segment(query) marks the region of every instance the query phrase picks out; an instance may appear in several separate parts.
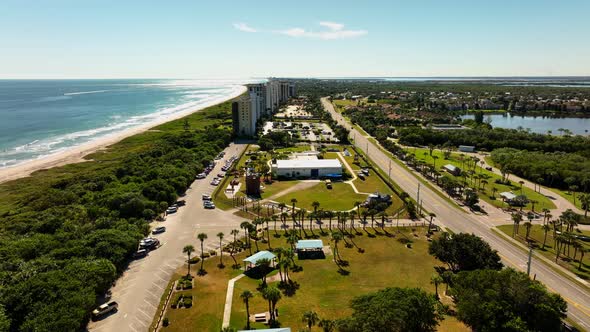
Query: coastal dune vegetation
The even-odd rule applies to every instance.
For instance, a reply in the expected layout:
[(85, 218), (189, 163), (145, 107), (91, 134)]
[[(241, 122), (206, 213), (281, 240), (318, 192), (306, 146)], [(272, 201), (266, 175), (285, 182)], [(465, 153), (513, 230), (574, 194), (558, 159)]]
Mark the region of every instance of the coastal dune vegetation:
[(0, 322), (12, 331), (73, 331), (83, 329), (97, 303), (97, 298), (106, 292), (126, 267), (140, 240), (149, 232), (149, 223), (183, 195), (197, 174), (225, 147), (231, 142), (231, 102), (225, 102), (128, 138), (103, 150), (86, 156), (87, 161), (36, 172), (29, 177), (1, 184), (0, 189)]

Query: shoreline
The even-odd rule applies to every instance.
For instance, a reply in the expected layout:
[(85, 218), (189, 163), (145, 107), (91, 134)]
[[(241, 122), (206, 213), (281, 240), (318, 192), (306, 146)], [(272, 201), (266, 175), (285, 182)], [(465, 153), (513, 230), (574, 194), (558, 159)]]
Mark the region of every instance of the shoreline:
[(240, 89), (227, 96), (206, 102), (193, 109), (188, 110), (172, 115), (132, 128), (127, 129), (118, 133), (111, 134), (83, 144), (70, 148), (66, 150), (37, 159), (26, 161), (20, 164), (0, 169), (0, 184), (28, 176), (37, 171), (79, 162), (85, 161), (85, 156), (114, 144), (126, 138), (143, 132), (149, 130), (154, 127), (171, 121), (176, 120), (197, 112), (208, 107), (222, 103), (237, 97), (246, 91), (245, 87), (241, 85)]

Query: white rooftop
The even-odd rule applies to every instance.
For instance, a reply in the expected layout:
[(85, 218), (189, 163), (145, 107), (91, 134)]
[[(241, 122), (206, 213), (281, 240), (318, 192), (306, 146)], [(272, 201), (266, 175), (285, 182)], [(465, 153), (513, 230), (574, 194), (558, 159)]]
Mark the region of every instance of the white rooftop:
[(342, 167), (342, 165), (338, 159), (326, 159), (304, 160), (297, 159), (295, 160), (277, 160), (277, 168), (287, 168), (291, 169), (304, 168), (302, 169), (309, 168), (335, 168)]

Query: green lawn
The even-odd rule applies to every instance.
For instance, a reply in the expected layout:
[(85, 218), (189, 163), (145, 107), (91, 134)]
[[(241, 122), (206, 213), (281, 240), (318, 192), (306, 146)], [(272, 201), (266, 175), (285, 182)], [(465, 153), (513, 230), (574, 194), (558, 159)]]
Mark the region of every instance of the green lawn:
[[(533, 241), (535, 247), (537, 248), (536, 252), (541, 254), (554, 261), (556, 257), (554, 243), (553, 231), (551, 229), (547, 234), (547, 238), (544, 250), (542, 247), (544, 236), (544, 232), (540, 225), (533, 225), (530, 232), (529, 239)], [(569, 255), (566, 254), (562, 254), (558, 264), (572, 272), (583, 279), (590, 279), (590, 255), (585, 255), (583, 260), (581, 269), (578, 269), (580, 256), (579, 251), (574, 259), (574, 250), (572, 246)], [(526, 227), (521, 223), (518, 234), (516, 235), (515, 239), (522, 243), (526, 244)], [(510, 236), (513, 234), (513, 224), (503, 225), (496, 227), (501, 231)], [(579, 243), (583, 245), (586, 250), (590, 250), (590, 243), (581, 241)], [(576, 230), (575, 234), (590, 236), (590, 231), (585, 231), (577, 232)]]
[(332, 189), (327, 189), (326, 185), (322, 181), (310, 188), (285, 195), (276, 199), (276, 201), (284, 203), (291, 207), (291, 199), (297, 199), (296, 207), (304, 208), (309, 211), (313, 210), (312, 202), (317, 201), (321, 203), (320, 208), (327, 210), (349, 210), (354, 208), (354, 203), (358, 201), (362, 202), (366, 199), (367, 195), (357, 194), (353, 191), (352, 187), (348, 184), (340, 182), (333, 183)]
[[(430, 277), (434, 271), (433, 267), (440, 264), (427, 253), (428, 244), (422, 231), (418, 230), (419, 237), (415, 237), (406, 231), (405, 235), (399, 234), (395, 238), (382, 236), (371, 238), (364, 236), (357, 236), (353, 240), (357, 247), (364, 249), (364, 253), (360, 253), (355, 247), (346, 249), (342, 242), (339, 246), (342, 259), (350, 263), (345, 269), (350, 273), (346, 275), (338, 273), (338, 268), (332, 260), (334, 256), (328, 255), (326, 259), (312, 260), (296, 260), (296, 264), (303, 266), (302, 272), (291, 272), (291, 278), (301, 286), (292, 297), (284, 295), (277, 305), (281, 326), (289, 327), (295, 332), (305, 327), (301, 320), (302, 314), (309, 309), (317, 312), (320, 318), (335, 319), (345, 317), (352, 312), (348, 306), (354, 297), (388, 287), (419, 287), (429, 292), (434, 292), (434, 286), (430, 284)], [(257, 290), (260, 281), (246, 277), (239, 280), (235, 285), (231, 319), (231, 326), (241, 330), (245, 325), (245, 307), (239, 296), (242, 291), (249, 290), (256, 295), (250, 301), (250, 314), (267, 311), (268, 305)], [(439, 331), (468, 331), (465, 325), (449, 317), (439, 326)], [(408, 237), (414, 241), (412, 249), (408, 249), (397, 240), (403, 237)], [(286, 246), (283, 237), (279, 242), (273, 237), (274, 245)], [(252, 328), (260, 329), (265, 328), (263, 324), (252, 323)], [(329, 245), (329, 237), (323, 237), (324, 245)], [(315, 326), (316, 331), (321, 330)], [(442, 290), (444, 285), (438, 288)]]
[(547, 188), (550, 190), (558, 194), (569, 201), (570, 202), (580, 209), (582, 209), (582, 205), (579, 199), (580, 195), (583, 195), (583, 193), (576, 193), (576, 199), (574, 204), (574, 196), (572, 192), (559, 189), (555, 188)]
[[(481, 199), (497, 207), (506, 206), (499, 197), (499, 192), (511, 191), (518, 195), (522, 193), (530, 199), (539, 202), (535, 204), (535, 210), (540, 212), (543, 208), (554, 209), (555, 207), (552, 201), (543, 195), (532, 190), (526, 187), (522, 187), (522, 192), (520, 185), (514, 182), (512, 186), (495, 183), (495, 180), (502, 177), (477, 165), (476, 170), (476, 174), (481, 174), (486, 177), (487, 184), (481, 186), (479, 192)], [(437, 156), (436, 165), (437, 170), (447, 164), (451, 164), (465, 170), (467, 166), (460, 159), (460, 154), (454, 153), (445, 161), (443, 152), (439, 150), (435, 150), (431, 156), (428, 149), (424, 148), (408, 148), (406, 151), (415, 155), (417, 159), (424, 161), (429, 165), (433, 165), (434, 157)], [(496, 195), (497, 199), (492, 199), (492, 187), (497, 189)], [(523, 209), (531, 210), (533, 204), (529, 203)], [(463, 182), (463, 177), (455, 177), (457, 181)], [(468, 185), (473, 186), (472, 182), (468, 178)], [(447, 176), (454, 177), (453, 175), (443, 172)], [(467, 160), (469, 155), (465, 155)]]
[[(569, 192), (570, 191), (562, 190), (557, 188), (547, 187), (545, 186), (543, 187), (561, 196), (566, 199), (580, 209), (582, 209), (581, 203), (579, 199), (579, 195), (583, 194), (581, 193), (576, 193), (576, 199), (574, 204), (574, 198), (573, 193)], [(488, 156), (484, 158), (486, 162), (487, 163), (492, 166), (497, 167), (490, 156)]]

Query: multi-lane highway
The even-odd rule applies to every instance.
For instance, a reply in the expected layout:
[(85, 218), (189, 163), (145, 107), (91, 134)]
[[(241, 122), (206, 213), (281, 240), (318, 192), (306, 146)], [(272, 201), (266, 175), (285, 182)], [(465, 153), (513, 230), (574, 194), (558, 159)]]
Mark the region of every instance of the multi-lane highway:
[[(443, 199), (431, 189), (423, 185), (420, 188), (420, 200), (426, 210), (435, 213), (439, 222), (455, 232), (472, 233), (482, 238), (497, 250), (506, 264), (516, 269), (526, 271), (527, 259), (527, 253), (522, 249), (501, 236), (493, 232), (485, 217), (463, 212), (456, 206)], [(590, 330), (590, 293), (587, 287), (557, 272), (545, 262), (539, 259), (534, 259), (531, 270), (531, 275), (536, 275), (536, 279), (544, 283), (549, 289), (562, 295), (568, 302), (568, 316), (586, 330)], [(355, 145), (364, 151), (368, 150), (366, 155), (387, 174), (391, 166), (391, 179), (413, 198), (417, 197), (419, 180), (406, 169), (395, 162), (391, 161), (389, 156), (379, 149), (374, 143), (370, 141), (361, 133), (352, 127), (340, 113), (336, 112), (332, 104), (327, 98), (322, 98), (323, 106), (339, 124), (349, 129)]]

